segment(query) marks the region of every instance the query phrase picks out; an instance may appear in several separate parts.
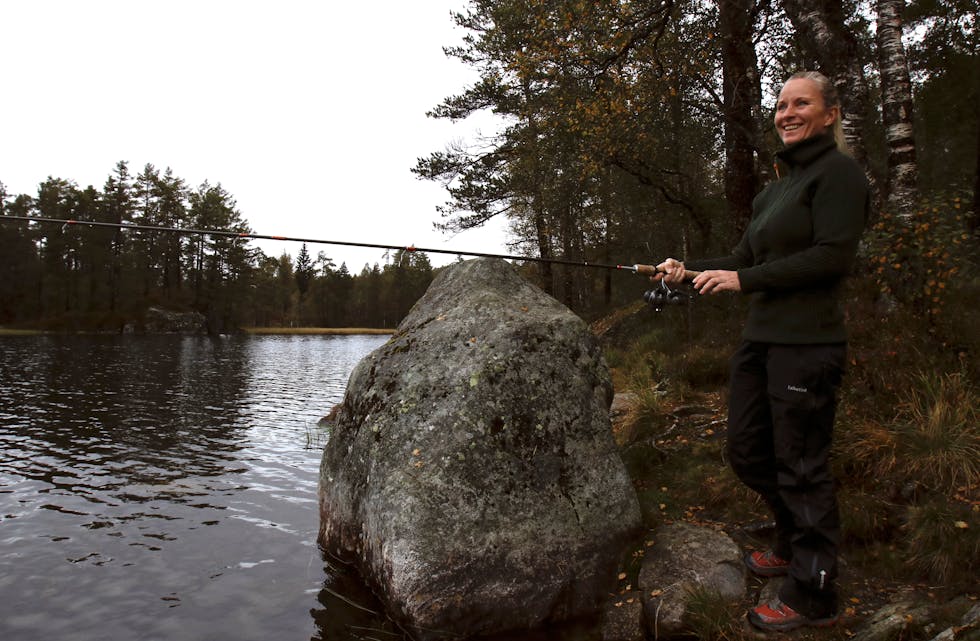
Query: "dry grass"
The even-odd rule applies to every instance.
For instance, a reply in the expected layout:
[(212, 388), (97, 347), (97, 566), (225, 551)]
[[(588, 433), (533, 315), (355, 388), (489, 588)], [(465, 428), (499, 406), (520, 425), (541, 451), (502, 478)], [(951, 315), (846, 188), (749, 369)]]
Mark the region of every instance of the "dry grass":
[(975, 392), (959, 374), (920, 375), (913, 386), (905, 393), (894, 417), (883, 421), (866, 416), (855, 417), (844, 416), (845, 429), (839, 429), (838, 454), (848, 473), (857, 477), (865, 476), (878, 484), (887, 481), (903, 483), (912, 481), (933, 491), (948, 492), (959, 486), (976, 486), (980, 481), (980, 410)]
[(725, 598), (718, 593), (699, 586), (691, 589), (684, 616), (685, 621), (689, 627), (693, 638), (702, 641), (740, 641), (749, 637), (741, 623), (744, 611), (744, 605)]
[(920, 386), (903, 405), (900, 418), (896, 425), (900, 455), (908, 475), (936, 490), (948, 491), (961, 485), (974, 486), (980, 483), (980, 431), (976, 428), (980, 422), (980, 410), (974, 392), (959, 374), (941, 376), (924, 376), (920, 377)]
[(395, 330), (391, 329), (365, 328), (336, 328), (314, 327), (246, 327), (242, 329), (246, 334), (257, 335), (370, 335), (378, 335), (393, 334)]

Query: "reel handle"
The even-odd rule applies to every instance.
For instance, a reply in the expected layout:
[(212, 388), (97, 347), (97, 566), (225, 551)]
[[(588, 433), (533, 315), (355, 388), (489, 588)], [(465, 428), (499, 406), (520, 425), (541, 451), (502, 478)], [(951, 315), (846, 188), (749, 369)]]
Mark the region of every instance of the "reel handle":
[[(663, 272), (653, 265), (637, 264), (633, 266), (633, 270), (638, 274), (648, 275), (651, 276)], [(692, 281), (700, 272), (699, 271), (685, 270), (683, 281)]]

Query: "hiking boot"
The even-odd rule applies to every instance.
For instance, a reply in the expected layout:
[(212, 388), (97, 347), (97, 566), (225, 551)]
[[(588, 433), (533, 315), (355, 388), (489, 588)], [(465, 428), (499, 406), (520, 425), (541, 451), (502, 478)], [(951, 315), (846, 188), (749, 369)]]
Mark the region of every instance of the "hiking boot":
[(808, 618), (777, 599), (770, 603), (760, 605), (750, 610), (747, 615), (749, 622), (758, 628), (765, 631), (775, 631), (784, 632), (794, 630), (801, 627), (828, 627), (837, 623), (840, 615), (836, 614), (822, 618)]
[(789, 573), (790, 562), (775, 555), (770, 549), (764, 552), (754, 551), (745, 556), (745, 563), (751, 572), (758, 576), (765, 577), (770, 577), (783, 576)]

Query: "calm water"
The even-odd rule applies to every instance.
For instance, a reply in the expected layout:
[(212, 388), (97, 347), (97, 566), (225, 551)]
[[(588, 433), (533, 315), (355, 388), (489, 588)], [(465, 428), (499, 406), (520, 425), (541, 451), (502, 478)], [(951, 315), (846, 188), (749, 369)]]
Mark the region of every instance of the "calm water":
[(315, 337), (98, 337), (0, 337), (0, 640), (278, 640), (392, 638), (383, 618), (352, 607), (345, 600), (376, 608), (357, 580), (323, 560), (317, 546), (317, 475), (323, 438), (315, 422), (341, 400), (349, 373), (358, 360), (386, 340), (383, 336)]

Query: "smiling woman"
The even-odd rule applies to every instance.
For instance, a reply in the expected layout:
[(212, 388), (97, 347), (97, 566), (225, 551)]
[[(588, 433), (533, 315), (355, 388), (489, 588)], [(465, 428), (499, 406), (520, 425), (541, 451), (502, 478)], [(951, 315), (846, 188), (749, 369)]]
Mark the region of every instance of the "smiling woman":
[(835, 141), (839, 150), (846, 151), (847, 147), (842, 128), (840, 103), (835, 86), (828, 78), (817, 72), (800, 72), (790, 77), (781, 90), (777, 101), (774, 120), (775, 127), (785, 145), (789, 145), (823, 133), (830, 129), (833, 133)]
[(840, 528), (836, 495), (829, 462), (835, 413), (846, 353), (844, 318), (839, 303), (841, 284), (853, 265), (869, 209), (869, 189), (861, 167), (842, 151), (834, 136), (840, 134), (840, 108), (832, 83), (818, 72), (803, 72), (788, 79), (779, 93), (774, 123), (786, 147), (776, 155), (790, 172), (764, 189), (753, 201), (753, 215), (741, 240), (730, 256), (684, 263), (670, 258), (659, 265), (667, 282), (680, 282), (686, 269), (702, 271), (692, 282), (699, 293), (739, 292), (750, 296), (749, 316), (743, 334), (743, 341), (732, 359), (727, 444), (730, 463), (742, 482), (758, 493), (775, 515), (776, 532), (771, 549), (746, 556), (747, 568), (759, 576), (787, 575), (776, 601), (749, 610), (749, 620), (760, 629), (779, 631), (834, 624), (839, 616), (836, 584)]

